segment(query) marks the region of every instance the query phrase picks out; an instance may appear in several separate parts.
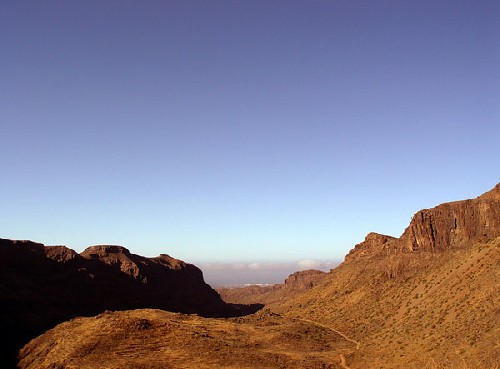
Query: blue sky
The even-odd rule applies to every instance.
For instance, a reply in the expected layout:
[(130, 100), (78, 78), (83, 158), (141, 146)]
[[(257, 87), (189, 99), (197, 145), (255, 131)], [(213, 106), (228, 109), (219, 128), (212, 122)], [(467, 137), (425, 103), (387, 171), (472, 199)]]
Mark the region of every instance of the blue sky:
[(500, 3), (489, 1), (182, 1), (1, 1), (0, 6), (0, 174), (0, 237), (67, 245), (79, 252), (91, 244), (120, 244), (141, 255), (154, 256), (164, 252), (192, 263), (287, 262), (302, 260), (339, 260), (370, 231), (400, 236), (415, 211), (447, 201), (474, 197), (492, 188), (500, 179), (500, 22)]

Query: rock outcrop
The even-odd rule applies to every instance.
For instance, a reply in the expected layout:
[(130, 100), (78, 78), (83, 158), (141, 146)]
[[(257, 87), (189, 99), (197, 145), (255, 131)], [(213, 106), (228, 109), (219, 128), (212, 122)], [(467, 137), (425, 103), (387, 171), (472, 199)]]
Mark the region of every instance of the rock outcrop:
[(316, 322), (338, 330), (360, 344), (350, 356), (346, 355), (345, 367), (354, 368), (457, 368), (461, 367), (480, 368), (494, 368), (499, 361), (498, 334), (500, 327), (498, 316), (499, 297), (498, 268), (500, 261), (500, 185), (473, 199), (451, 202), (417, 212), (402, 235), (398, 239), (371, 233), (346, 256), (346, 261), (328, 273), (319, 285), (272, 306), (272, 311), (293, 318)]
[(474, 199), (445, 203), (430, 209), (421, 210), (414, 215), (409, 225), (399, 238), (372, 233), (368, 234), (363, 242), (356, 245), (345, 258), (346, 262), (363, 256), (376, 254), (426, 252), (435, 253), (458, 247), (463, 247), (478, 239), (490, 240), (500, 236), (500, 182), (493, 189)]
[(355, 258), (361, 256), (369, 255), (377, 253), (384, 249), (384, 246), (387, 242), (396, 240), (396, 238), (389, 236), (376, 233), (372, 232), (366, 236), (364, 241), (355, 245), (345, 257), (346, 262), (347, 261)]
[(311, 269), (309, 270), (299, 271), (294, 273), (290, 275), (286, 278), (285, 283), (286, 288), (292, 290), (296, 290), (303, 291), (311, 288), (318, 284), (326, 275), (328, 273), (317, 270)]
[(31, 339), (59, 323), (78, 316), (93, 316), (107, 310), (124, 310), (142, 308), (153, 308), (185, 313), (193, 313), (209, 317), (225, 317), (242, 315), (254, 311), (257, 307), (237, 306), (225, 303), (216, 291), (204, 282), (202, 271), (195, 266), (165, 255), (149, 258), (133, 254), (124, 247), (104, 245), (90, 247), (80, 254), (64, 246), (49, 246), (29, 241), (17, 241), (0, 239), (0, 321), (2, 342), (7, 342), (7, 347), (3, 347), (0, 362), (14, 364), (15, 352)]
[(401, 237), (399, 247), (401, 251), (416, 251), (441, 252), (449, 248), (462, 245), (479, 238), (492, 239), (500, 235), (500, 182), (490, 191), (474, 199), (453, 202), (442, 204), (434, 208), (422, 210), (415, 214), (410, 224)]

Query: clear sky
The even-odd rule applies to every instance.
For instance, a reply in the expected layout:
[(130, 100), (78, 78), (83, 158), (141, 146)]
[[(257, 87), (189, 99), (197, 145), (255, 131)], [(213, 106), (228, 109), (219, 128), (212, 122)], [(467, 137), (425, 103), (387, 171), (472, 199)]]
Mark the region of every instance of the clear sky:
[(25, 1), (1, 0), (0, 5), (0, 238), (37, 240), (48, 245), (63, 244), (79, 251), (92, 244), (121, 244), (139, 255), (154, 256), (163, 253), (194, 263), (270, 263), (340, 259), (371, 230), (399, 237), (416, 211), (448, 201), (474, 197), (492, 188), (500, 179), (500, 1), (293, 1), (252, 0), (248, 1)]

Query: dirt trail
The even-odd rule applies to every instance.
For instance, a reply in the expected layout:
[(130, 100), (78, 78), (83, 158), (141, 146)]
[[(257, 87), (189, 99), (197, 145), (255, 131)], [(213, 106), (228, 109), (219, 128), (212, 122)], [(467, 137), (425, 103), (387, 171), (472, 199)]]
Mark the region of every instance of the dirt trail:
[[(330, 330), (344, 338), (345, 340), (350, 342), (356, 345), (356, 350), (360, 350), (359, 349), (361, 345), (360, 342), (357, 341), (349, 337), (343, 333), (331, 327), (318, 322), (313, 321), (308, 319), (296, 318), (290, 318), (290, 319), (304, 322), (316, 325), (317, 326)], [(340, 364), (341, 367), (345, 369), (350, 369), (350, 368), (347, 364), (346, 359), (344, 354), (339, 354)]]
[(346, 340), (355, 344), (356, 346), (356, 350), (359, 350), (361, 343), (353, 339), (350, 338), (343, 333), (333, 328), (323, 324), (311, 320), (294, 318), (296, 320), (297, 320), (310, 323), (324, 328), (332, 331), (336, 333), (342, 337)]

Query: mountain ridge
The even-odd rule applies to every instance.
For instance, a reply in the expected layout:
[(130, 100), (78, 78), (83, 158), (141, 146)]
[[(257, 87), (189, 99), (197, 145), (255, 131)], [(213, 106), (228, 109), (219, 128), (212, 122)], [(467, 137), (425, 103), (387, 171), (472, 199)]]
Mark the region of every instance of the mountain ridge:
[(416, 212), (409, 225), (399, 238), (371, 233), (348, 253), (343, 263), (333, 270), (315, 287), (286, 301), (270, 306), (273, 311), (292, 317), (311, 320), (336, 328), (361, 344), (346, 357), (350, 368), (380, 367), (387, 368), (423, 368), (430, 360), (445, 368), (462, 367), (466, 362), (476, 368), (493, 368), (500, 360), (500, 350), (497, 339), (500, 331), (498, 313), (500, 290), (498, 283), (500, 267), (500, 183), (493, 189), (473, 199), (450, 202)]
[[(23, 368), (51, 368), (67, 364), (88, 367), (87, 357), (97, 360), (103, 358), (111, 369), (123, 367), (123, 356), (112, 356), (114, 352), (125, 353), (127, 360), (141, 368), (203, 368), (215, 368), (227, 364), (248, 368), (254, 367), (255, 363), (266, 368), (326, 368), (361, 369), (372, 368), (395, 369), (399, 368), (414, 369), (498, 368), (500, 349), (498, 345), (500, 292), (500, 185), (473, 199), (449, 202), (416, 212), (400, 238), (370, 233), (346, 255), (345, 261), (328, 273), (309, 272), (292, 274), (283, 285), (270, 286), (268, 290), (259, 290), (257, 295), (266, 306), (262, 311), (245, 317), (226, 320), (165, 314), (142, 309), (121, 313), (102, 314), (95, 318), (76, 319), (58, 326), (27, 344), (21, 352)], [(122, 255), (105, 255), (100, 263), (106, 263), (140, 284), (145, 273), (135, 270), (136, 260)], [(74, 345), (67, 338), (89, 330), (98, 332), (103, 328), (109, 329), (113, 336), (107, 339), (90, 334)], [(175, 345), (150, 339), (150, 335), (164, 337), (164, 327), (175, 327)], [(60, 248), (56, 257), (69, 262), (79, 257)], [(109, 321), (119, 323), (119, 329), (113, 328)], [(40, 245), (33, 248), (40, 251)]]
[(0, 239), (0, 323), (3, 328), (0, 336), (7, 345), (2, 352), (2, 362), (14, 362), (15, 352), (31, 339), (62, 322), (78, 316), (93, 316), (108, 310), (124, 310), (142, 308), (154, 308), (183, 313), (195, 313), (202, 316), (223, 317), (243, 315), (255, 311), (259, 306), (247, 306), (225, 303), (216, 291), (204, 282), (202, 270), (193, 265), (171, 257), (166, 254), (151, 258), (133, 254), (126, 247), (113, 245), (101, 245), (91, 246), (79, 253), (65, 246), (45, 246), (38, 242)]

